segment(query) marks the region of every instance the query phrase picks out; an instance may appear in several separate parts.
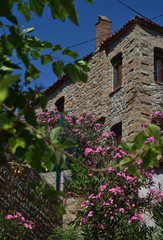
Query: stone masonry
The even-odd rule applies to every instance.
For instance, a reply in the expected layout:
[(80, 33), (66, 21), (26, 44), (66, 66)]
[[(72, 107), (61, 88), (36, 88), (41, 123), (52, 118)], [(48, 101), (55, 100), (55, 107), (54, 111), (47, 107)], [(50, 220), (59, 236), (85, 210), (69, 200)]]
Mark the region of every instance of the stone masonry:
[(45, 240), (51, 235), (53, 230), (56, 226), (61, 224), (62, 221), (56, 217), (56, 205), (53, 199), (48, 199), (40, 198), (33, 202), (29, 201), (29, 196), (32, 192), (31, 188), (28, 185), (29, 182), (38, 185), (42, 179), (39, 174), (35, 170), (31, 168), (25, 167), (19, 172), (19, 168), (15, 167), (12, 162), (0, 167), (0, 208), (2, 213), (6, 215), (11, 213), (15, 211), (21, 212), (24, 217), (28, 220), (32, 220), (36, 226), (33, 231), (34, 233), (33, 240)]
[[(120, 122), (122, 122), (122, 140), (127, 141), (132, 140), (136, 133), (141, 130), (142, 124), (149, 121), (150, 115), (152, 112), (159, 109), (158, 103), (162, 101), (163, 97), (163, 84), (154, 81), (154, 49), (158, 48), (163, 50), (163, 28), (156, 24), (152, 25), (152, 23), (136, 16), (135, 18), (129, 21), (125, 26), (112, 36), (105, 41), (101, 42), (101, 45), (91, 54), (85, 58), (91, 66), (91, 70), (88, 74), (88, 82), (84, 83), (80, 82), (75, 84), (70, 84), (67, 80), (63, 79), (59, 80), (47, 89), (45, 91), (48, 97), (48, 102), (47, 109), (52, 109), (58, 99), (64, 96), (64, 108), (65, 112), (79, 114), (86, 112), (90, 112), (95, 116), (97, 120), (101, 117), (105, 117), (105, 124), (104, 122), (105, 131), (110, 131), (111, 127)], [(122, 53), (122, 85), (113, 91), (113, 71), (112, 60), (118, 53)], [(39, 103), (37, 101), (32, 104), (38, 113), (41, 111)], [(111, 24), (109, 20), (107, 22), (105, 16), (104, 21)], [(101, 20), (99, 16), (98, 21)]]

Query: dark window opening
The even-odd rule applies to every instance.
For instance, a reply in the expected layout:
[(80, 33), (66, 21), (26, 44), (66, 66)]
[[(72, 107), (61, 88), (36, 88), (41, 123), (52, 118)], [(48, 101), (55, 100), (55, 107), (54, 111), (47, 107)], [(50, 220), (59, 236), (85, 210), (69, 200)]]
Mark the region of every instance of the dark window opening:
[(115, 125), (111, 128), (111, 132), (112, 130), (114, 132), (116, 136), (114, 138), (114, 146), (116, 146), (116, 147), (121, 144), (122, 140), (122, 123), (119, 123)]
[(155, 50), (154, 53), (154, 78), (155, 82), (163, 83), (163, 52), (159, 51), (160, 50)]
[(102, 124), (106, 123), (105, 122), (105, 117), (101, 117), (95, 122)]
[(60, 112), (64, 112), (64, 97), (59, 98), (56, 102), (55, 105), (56, 106), (58, 111)]
[(113, 90), (114, 90), (121, 86), (122, 82), (122, 54), (118, 54), (117, 56), (113, 58), (112, 62), (113, 68)]

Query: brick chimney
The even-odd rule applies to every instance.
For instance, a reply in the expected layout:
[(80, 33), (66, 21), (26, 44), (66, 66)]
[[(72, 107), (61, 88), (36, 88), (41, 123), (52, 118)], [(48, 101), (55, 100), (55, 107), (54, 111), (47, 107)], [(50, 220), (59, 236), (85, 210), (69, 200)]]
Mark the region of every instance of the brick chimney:
[(99, 16), (98, 19), (97, 23), (95, 24), (96, 26), (96, 50), (104, 40), (111, 36), (111, 23), (112, 23), (107, 17), (103, 16)]

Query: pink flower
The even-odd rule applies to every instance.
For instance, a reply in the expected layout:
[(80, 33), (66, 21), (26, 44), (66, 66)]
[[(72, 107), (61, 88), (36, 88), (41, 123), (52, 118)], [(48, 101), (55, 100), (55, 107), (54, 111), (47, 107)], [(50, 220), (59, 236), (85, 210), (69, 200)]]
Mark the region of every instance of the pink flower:
[(124, 208), (119, 208), (119, 212), (125, 213), (124, 212)]
[(32, 226), (29, 224), (25, 223), (23, 224), (25, 228), (32, 230)]
[(86, 148), (85, 151), (85, 157), (87, 157), (92, 151), (93, 153), (93, 149), (89, 148)]
[(11, 220), (14, 218), (12, 215), (8, 215), (4, 218), (10, 221)]
[(87, 220), (87, 218), (86, 217), (82, 217), (80, 221), (80, 226), (84, 224), (86, 224)]
[(92, 211), (91, 210), (88, 214), (88, 217), (92, 217), (93, 215)]
[(105, 228), (104, 224), (99, 224), (101, 225), (96, 225), (95, 227), (100, 229), (104, 229)]
[(96, 150), (95, 152), (98, 153), (102, 152), (103, 150), (101, 146), (99, 146)]
[(92, 194), (88, 197), (89, 199), (93, 198), (94, 194)]
[(99, 187), (100, 191), (104, 191), (104, 190), (106, 187), (106, 185), (102, 185)]

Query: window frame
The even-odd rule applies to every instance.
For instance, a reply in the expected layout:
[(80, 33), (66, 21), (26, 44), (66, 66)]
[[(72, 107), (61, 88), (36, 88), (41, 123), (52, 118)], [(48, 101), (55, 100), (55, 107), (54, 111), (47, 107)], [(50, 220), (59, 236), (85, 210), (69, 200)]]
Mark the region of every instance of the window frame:
[[(112, 59), (111, 63), (112, 61), (113, 71), (113, 91), (119, 88), (120, 86), (121, 88), (122, 82), (122, 55), (121, 53), (117, 55)], [(118, 74), (118, 80), (117, 77), (117, 72)]]
[[(155, 50), (154, 53), (154, 81), (157, 83), (162, 83), (163, 85), (163, 70), (162, 68), (163, 66), (161, 68), (161, 64), (163, 65), (163, 52), (158, 50)], [(155, 62), (156, 60), (156, 64)]]

